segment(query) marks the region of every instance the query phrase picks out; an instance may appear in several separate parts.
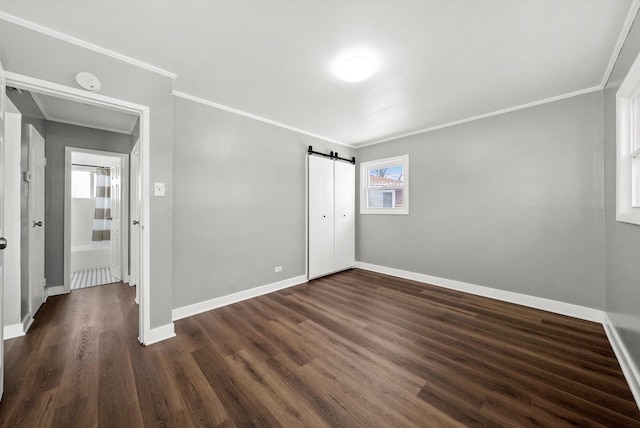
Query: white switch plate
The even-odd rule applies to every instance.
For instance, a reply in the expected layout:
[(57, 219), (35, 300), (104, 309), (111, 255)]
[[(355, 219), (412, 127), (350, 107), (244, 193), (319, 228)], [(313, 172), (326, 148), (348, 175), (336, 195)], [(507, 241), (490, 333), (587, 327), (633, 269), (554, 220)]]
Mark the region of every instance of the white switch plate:
[(282, 272), (282, 266), (276, 266), (275, 268), (275, 272)]
[(155, 182), (154, 185), (154, 196), (158, 196), (162, 197), (165, 196), (165, 183)]

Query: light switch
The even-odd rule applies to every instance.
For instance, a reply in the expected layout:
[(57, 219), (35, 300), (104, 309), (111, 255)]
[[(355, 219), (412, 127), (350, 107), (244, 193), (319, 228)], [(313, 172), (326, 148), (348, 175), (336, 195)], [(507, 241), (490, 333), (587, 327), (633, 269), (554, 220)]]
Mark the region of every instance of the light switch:
[(165, 183), (154, 182), (154, 196), (158, 196), (161, 197), (165, 196)]

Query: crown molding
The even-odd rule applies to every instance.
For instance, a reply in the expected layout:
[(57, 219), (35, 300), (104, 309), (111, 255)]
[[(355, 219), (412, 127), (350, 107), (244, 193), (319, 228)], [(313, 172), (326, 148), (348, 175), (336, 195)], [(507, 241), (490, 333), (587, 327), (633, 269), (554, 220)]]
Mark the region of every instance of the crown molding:
[(325, 141), (354, 149), (355, 146), (342, 142), (298, 128), (291, 126), (260, 116), (220, 104), (198, 97), (174, 90), (172, 95), (178, 97), (218, 109), (246, 117), (266, 123), (285, 129)]
[(52, 37), (90, 50), (133, 65), (175, 80), (177, 75), (168, 71), (125, 55), (113, 51), (77, 38), (61, 32), (32, 22), (4, 12), (0, 11), (0, 19)]
[(600, 86), (604, 88), (608, 81), (612, 72), (621, 50), (626, 40), (640, 8), (640, 0), (634, 0), (631, 6), (624, 23), (613, 51), (606, 69), (605, 70)]

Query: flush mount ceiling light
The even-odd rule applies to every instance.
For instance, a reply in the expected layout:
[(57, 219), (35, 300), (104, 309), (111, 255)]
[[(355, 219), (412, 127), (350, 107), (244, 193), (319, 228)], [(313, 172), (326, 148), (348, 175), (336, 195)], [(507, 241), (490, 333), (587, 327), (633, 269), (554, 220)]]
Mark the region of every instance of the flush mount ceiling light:
[(346, 59), (337, 65), (337, 74), (340, 79), (349, 82), (360, 82), (370, 77), (374, 70), (375, 66), (373, 61), (363, 56), (354, 56)]

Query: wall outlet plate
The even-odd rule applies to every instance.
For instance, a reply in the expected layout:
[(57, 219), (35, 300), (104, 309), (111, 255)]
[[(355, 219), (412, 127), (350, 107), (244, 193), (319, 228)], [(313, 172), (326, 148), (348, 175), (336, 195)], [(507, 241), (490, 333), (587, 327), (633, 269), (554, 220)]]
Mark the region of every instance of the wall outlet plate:
[(276, 266), (275, 269), (276, 274), (278, 272), (282, 272), (282, 266)]

